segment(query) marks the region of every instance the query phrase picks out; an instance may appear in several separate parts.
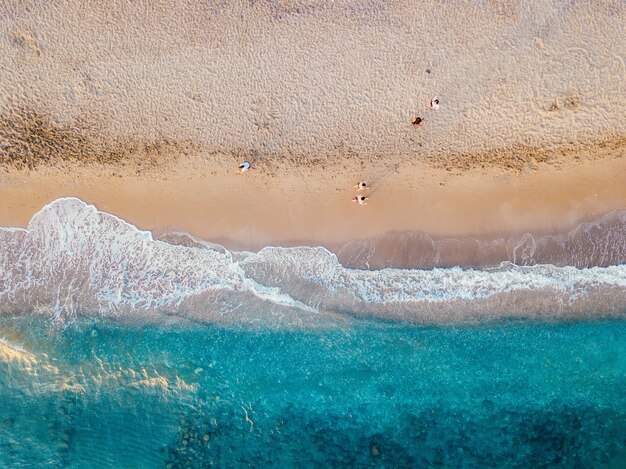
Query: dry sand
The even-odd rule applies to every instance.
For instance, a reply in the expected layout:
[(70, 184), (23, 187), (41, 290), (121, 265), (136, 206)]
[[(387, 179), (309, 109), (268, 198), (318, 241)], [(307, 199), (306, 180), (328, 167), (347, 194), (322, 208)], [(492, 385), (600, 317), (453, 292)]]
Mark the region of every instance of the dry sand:
[[(342, 1), (177, 2), (75, 1), (42, 3), (16, 0), (0, 3), (0, 164), (6, 169), (0, 180), (0, 225), (23, 225), (44, 203), (72, 194), (145, 228), (175, 227), (205, 238), (253, 247), (288, 241), (326, 244), (377, 235), (392, 230), (421, 230), (437, 235), (459, 236), (529, 231), (554, 232), (614, 209), (626, 209), (626, 101), (626, 7), (622, 1), (575, 2), (471, 1), (464, 2)], [(361, 177), (374, 183), (368, 207), (351, 204), (351, 186)], [(242, 176), (233, 172), (242, 159), (252, 159), (255, 170)], [(440, 110), (431, 110), (428, 103), (436, 94), (441, 102)], [(420, 127), (410, 124), (417, 115), (425, 119)]]

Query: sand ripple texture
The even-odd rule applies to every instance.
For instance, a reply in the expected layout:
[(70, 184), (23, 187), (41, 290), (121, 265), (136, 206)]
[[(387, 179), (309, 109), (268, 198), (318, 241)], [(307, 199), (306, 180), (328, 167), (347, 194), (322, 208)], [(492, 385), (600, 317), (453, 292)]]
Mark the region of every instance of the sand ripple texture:
[[(480, 1), (452, 2), (387, 2), (376, 0), (220, 2), (180, 1), (164, 4), (118, 1), (29, 2), (9, 0), (0, 5), (0, 151), (7, 158), (68, 156), (81, 158), (118, 159), (138, 145), (157, 146), (163, 151), (186, 152), (190, 145), (198, 145), (203, 151), (238, 155), (253, 152), (259, 158), (285, 158), (305, 164), (349, 155), (398, 161), (408, 157), (446, 159), (492, 151), (514, 152), (526, 148), (574, 147), (590, 142), (623, 141), (626, 129), (624, 116), (626, 7), (623, 1), (572, 2)], [(441, 109), (431, 111), (429, 103), (437, 95)], [(417, 115), (425, 119), (418, 129), (410, 123)], [(54, 138), (45, 145), (50, 133), (59, 134), (63, 149)], [(498, 155), (490, 154), (483, 162), (498, 163)]]
[(143, 321), (180, 320), (301, 324), (327, 317), (374, 317), (423, 322), (475, 321), (505, 317), (531, 317), (550, 318), (623, 316), (626, 311), (626, 264), (585, 268), (549, 265), (519, 266), (507, 262), (486, 269), (438, 268), (430, 270), (395, 269), (359, 270), (344, 267), (333, 253), (321, 247), (267, 247), (257, 253), (229, 251), (214, 244), (199, 242), (192, 246), (161, 241), (116, 217), (74, 198), (64, 198), (49, 204), (35, 215), (26, 229), (0, 228), (0, 312), (7, 314), (28, 311), (64, 320), (84, 315)]

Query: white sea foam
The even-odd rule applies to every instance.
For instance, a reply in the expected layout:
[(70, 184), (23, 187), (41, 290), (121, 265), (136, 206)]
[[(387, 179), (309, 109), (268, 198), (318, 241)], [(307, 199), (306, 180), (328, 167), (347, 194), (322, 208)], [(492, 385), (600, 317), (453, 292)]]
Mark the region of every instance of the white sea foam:
[(76, 198), (63, 198), (48, 205), (35, 215), (26, 229), (0, 228), (0, 311), (10, 312), (28, 309), (58, 317), (86, 314), (123, 317), (135, 314), (143, 317), (172, 312), (210, 320), (231, 315), (261, 315), (268, 311), (283, 313), (290, 311), (309, 313), (323, 311), (424, 320), (485, 316), (554, 314), (561, 317), (582, 314), (623, 314), (626, 309), (626, 264), (582, 269), (549, 265), (521, 266), (503, 262), (498, 268), (480, 270), (456, 268), (425, 270), (394, 269), (364, 270), (344, 268), (333, 253), (321, 247), (267, 247), (256, 253), (235, 253), (202, 245), (184, 246), (155, 240), (150, 232), (142, 231), (113, 215), (101, 212)]

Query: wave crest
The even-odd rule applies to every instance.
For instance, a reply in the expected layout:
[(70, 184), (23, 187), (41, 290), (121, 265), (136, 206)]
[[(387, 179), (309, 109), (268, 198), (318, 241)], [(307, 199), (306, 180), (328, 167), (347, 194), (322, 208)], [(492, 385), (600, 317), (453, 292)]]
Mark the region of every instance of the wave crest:
[[(60, 318), (83, 314), (110, 317), (158, 318), (174, 314), (182, 318), (206, 320), (261, 321), (268, 318), (300, 320), (320, 312), (438, 322), (492, 318), (507, 316), (542, 317), (564, 317), (598, 315), (623, 315), (626, 308), (626, 266), (620, 265), (579, 269), (575, 267), (548, 265), (518, 266), (505, 261), (498, 267), (479, 270), (456, 267), (427, 270), (387, 268), (378, 270), (361, 270), (344, 267), (335, 254), (321, 247), (266, 247), (257, 253), (233, 252), (209, 243), (195, 242), (174, 243), (154, 239), (151, 234), (75, 198), (64, 198), (49, 204), (34, 216), (26, 229), (0, 228), (0, 310), (10, 314), (27, 310)], [(537, 248), (535, 240), (527, 240), (514, 251), (516, 256), (532, 256)]]

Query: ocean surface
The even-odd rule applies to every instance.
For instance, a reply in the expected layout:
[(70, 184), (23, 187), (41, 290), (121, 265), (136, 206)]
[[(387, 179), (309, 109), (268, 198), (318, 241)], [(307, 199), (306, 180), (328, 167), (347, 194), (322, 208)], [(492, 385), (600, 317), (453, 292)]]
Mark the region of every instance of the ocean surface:
[[(559, 237), (522, 236), (519, 241), (489, 242), (491, 256), (457, 267), (402, 268), (373, 255), (381, 239), (351, 243), (337, 255), (322, 247), (268, 247), (258, 252), (237, 252), (182, 234), (171, 233), (160, 239), (79, 200), (70, 197), (53, 202), (35, 215), (27, 228), (0, 228), (0, 463), (4, 467), (210, 467), (626, 467), (626, 258), (626, 216), (617, 212)], [(449, 243), (435, 241), (438, 262), (450, 252)], [(411, 239), (423, 242), (423, 236), (403, 235), (406, 250)], [(376, 260), (377, 268), (358, 264)]]

